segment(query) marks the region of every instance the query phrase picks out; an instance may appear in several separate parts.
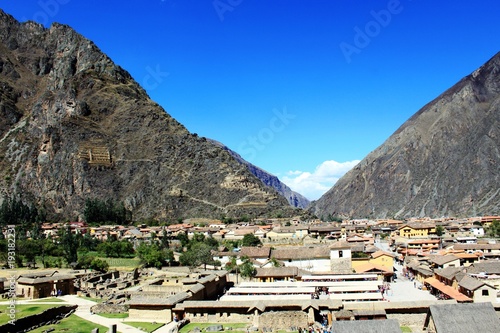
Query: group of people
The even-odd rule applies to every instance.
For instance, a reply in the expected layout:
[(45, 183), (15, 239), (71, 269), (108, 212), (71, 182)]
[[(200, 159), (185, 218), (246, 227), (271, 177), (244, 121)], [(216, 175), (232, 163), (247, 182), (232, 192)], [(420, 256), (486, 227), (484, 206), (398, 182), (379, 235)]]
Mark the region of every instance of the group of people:
[(391, 296), (393, 295), (393, 291), (391, 289), (390, 283), (384, 283), (384, 284), (379, 286), (379, 290), (384, 298), (384, 296)]

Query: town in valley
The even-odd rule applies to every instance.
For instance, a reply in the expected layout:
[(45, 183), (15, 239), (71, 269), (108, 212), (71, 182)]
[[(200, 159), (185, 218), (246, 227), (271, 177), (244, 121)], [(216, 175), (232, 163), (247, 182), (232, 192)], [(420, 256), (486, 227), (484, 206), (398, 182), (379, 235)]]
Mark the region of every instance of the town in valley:
[[(249, 331), (273, 332), (283, 330), (304, 332), (342, 329), (345, 320), (356, 324), (361, 331), (369, 319), (385, 319), (373, 321), (373, 325), (381, 324), (391, 332), (403, 329), (414, 332), (436, 331), (442, 320), (446, 325), (450, 311), (469, 316), (477, 312), (498, 318), (495, 311), (500, 308), (500, 243), (498, 239), (500, 215), (467, 218), (359, 219), (337, 219), (327, 222), (317, 219), (285, 218), (238, 220), (187, 219), (164, 225), (140, 223), (133, 225), (90, 225), (85, 222), (42, 223), (38, 231), (15, 236), (22, 246), (18, 251), (15, 290), (8, 289), (11, 284), (8, 274), (0, 279), (4, 297), (14, 293), (18, 306), (57, 299), (67, 304), (61, 311), (75, 314), (91, 322), (117, 326), (119, 331), (126, 331), (127, 323), (156, 323), (158, 332), (181, 329), (186, 325), (215, 325), (212, 329), (237, 323)], [(65, 244), (70, 239), (77, 242), (76, 261), (55, 260), (56, 247), (61, 247), (63, 257), (69, 252)], [(41, 245), (40, 252), (33, 254), (27, 248)], [(5, 244), (9, 238), (9, 229), (3, 227)]]

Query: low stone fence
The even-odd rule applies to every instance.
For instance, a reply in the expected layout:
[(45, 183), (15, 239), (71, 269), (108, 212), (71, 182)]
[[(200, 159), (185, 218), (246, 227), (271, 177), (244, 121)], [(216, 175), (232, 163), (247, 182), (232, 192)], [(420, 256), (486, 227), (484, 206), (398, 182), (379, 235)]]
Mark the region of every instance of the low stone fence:
[(124, 313), (128, 312), (129, 308), (129, 305), (121, 304), (106, 304), (100, 303), (95, 305), (90, 308), (91, 312), (95, 314), (108, 313)]
[(292, 327), (301, 328), (308, 328), (308, 316), (306, 312), (300, 311), (282, 311), (280, 312), (269, 312), (263, 313), (259, 316), (258, 321), (257, 327), (261, 328), (266, 331), (271, 330), (279, 330), (288, 329)]
[(0, 332), (5, 333), (21, 333), (28, 332), (32, 330), (42, 326), (47, 325), (57, 324), (61, 320), (69, 316), (76, 310), (77, 306), (75, 305), (73, 306), (62, 306), (48, 309), (40, 313), (15, 320), (15, 323), (13, 324), (8, 323), (0, 326)]

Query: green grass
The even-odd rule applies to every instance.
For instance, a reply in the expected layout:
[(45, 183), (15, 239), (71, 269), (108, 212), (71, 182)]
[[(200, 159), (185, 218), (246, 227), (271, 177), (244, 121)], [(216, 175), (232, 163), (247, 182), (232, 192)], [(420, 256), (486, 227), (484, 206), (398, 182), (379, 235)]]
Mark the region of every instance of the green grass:
[(115, 319), (119, 319), (128, 318), (129, 316), (129, 314), (127, 313), (101, 313), (97, 315), (107, 318)]
[(409, 327), (405, 326), (401, 326), (401, 329), (402, 333), (411, 333), (412, 331)]
[(136, 257), (134, 258), (114, 258), (98, 257), (98, 258), (107, 262), (110, 268), (132, 268), (139, 267), (140, 265), (140, 259)]
[[(215, 325), (219, 325), (219, 323), (189, 323), (180, 329), (179, 333), (187, 333), (192, 330), (196, 327), (200, 328), (202, 330), (209, 326)], [(232, 328), (231, 333), (245, 332), (246, 333), (246, 327), (250, 325), (249, 324), (243, 323), (223, 323), (222, 325), (224, 329), (230, 327)]]
[(61, 333), (84, 332), (91, 332), (95, 328), (99, 328), (99, 332), (107, 332), (109, 328), (104, 326), (87, 321), (73, 314), (67, 318), (61, 320), (59, 324), (42, 326), (34, 330), (30, 331), (30, 333), (42, 333), (46, 330), (50, 328), (56, 329), (51, 333)]
[(155, 324), (147, 322), (123, 322), (123, 323), (140, 329), (144, 331), (149, 333), (152, 332), (165, 325), (166, 324), (160, 323), (155, 323)]
[(84, 255), (93, 256), (99, 259), (106, 261), (108, 264), (110, 269), (115, 269), (132, 270), (137, 267), (141, 265), (139, 257), (123, 258), (113, 258), (103, 257), (96, 251), (91, 251), (89, 252), (78, 252), (79, 256)]
[(47, 298), (43, 298), (32, 300), (31, 303), (48, 302), (65, 302), (65, 301), (56, 297), (51, 297)]
[[(15, 308), (16, 310), (16, 319), (22, 318), (31, 315), (40, 313), (47, 309), (57, 307), (57, 305), (49, 304), (16, 304)], [(0, 305), (0, 325), (4, 324), (11, 320), (8, 314), (9, 310), (7, 305)]]

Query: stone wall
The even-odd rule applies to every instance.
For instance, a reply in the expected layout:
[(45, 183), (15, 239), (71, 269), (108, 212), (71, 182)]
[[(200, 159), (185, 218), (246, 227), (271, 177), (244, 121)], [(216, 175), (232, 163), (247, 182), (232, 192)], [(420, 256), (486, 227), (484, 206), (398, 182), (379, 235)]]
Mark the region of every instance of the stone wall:
[(251, 314), (226, 313), (215, 314), (199, 313), (194, 314), (192, 313), (187, 313), (184, 319), (188, 319), (191, 323), (245, 323), (252, 324), (254, 321), (254, 316)]
[(165, 293), (167, 295), (173, 295), (177, 293), (185, 291), (188, 288), (184, 286), (179, 284), (180, 285), (146, 285), (142, 287), (142, 291), (145, 292)]
[(395, 313), (391, 314), (387, 314), (387, 318), (390, 319), (397, 319), (398, 321), (400, 326), (406, 326), (411, 327), (414, 332), (417, 331), (414, 329), (422, 329), (425, 321), (426, 315), (426, 313)]
[(128, 311), (129, 309), (129, 305), (119, 304), (108, 304), (100, 303), (91, 307), (91, 312), (96, 314), (105, 313), (124, 313)]
[(352, 273), (352, 271), (351, 258), (334, 258), (336, 259), (331, 259), (331, 271), (337, 274), (348, 274)]
[(271, 312), (263, 313), (259, 316), (258, 321), (258, 325), (259, 329), (268, 328), (275, 330), (279, 330), (288, 329), (291, 327), (300, 327), (304, 328), (308, 327), (308, 316), (306, 312), (300, 311), (279, 311), (275, 312)]
[(22, 318), (16, 320), (14, 325), (7, 323), (3, 325), (0, 325), (0, 332), (27, 332), (42, 326), (47, 325), (55, 324), (61, 320), (69, 316), (76, 310), (77, 306), (76, 305), (72, 306), (62, 306), (48, 309), (38, 314), (33, 315)]
[(133, 309), (129, 309), (129, 316), (127, 320), (128, 321), (150, 322), (167, 323), (173, 320), (172, 313), (170, 309), (165, 309), (157, 310), (159, 309), (149, 308), (145, 307), (140, 309), (135, 308)]

